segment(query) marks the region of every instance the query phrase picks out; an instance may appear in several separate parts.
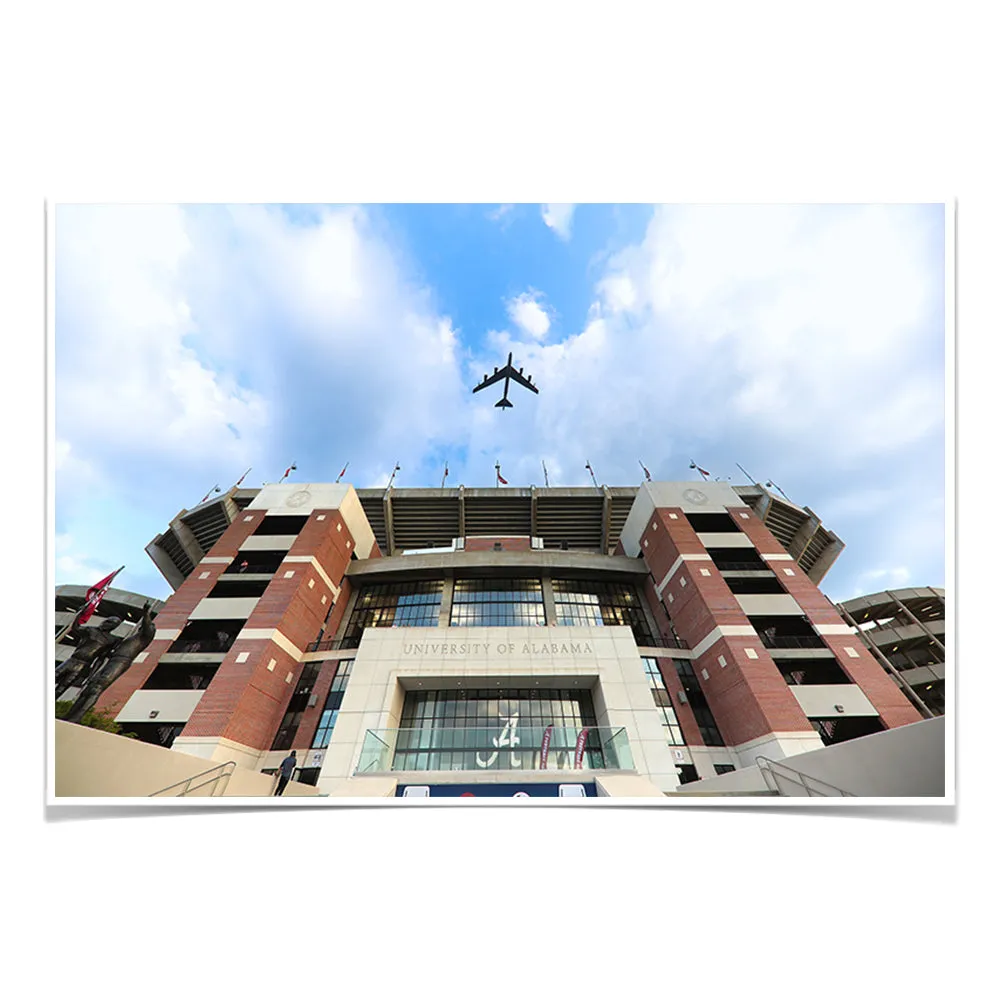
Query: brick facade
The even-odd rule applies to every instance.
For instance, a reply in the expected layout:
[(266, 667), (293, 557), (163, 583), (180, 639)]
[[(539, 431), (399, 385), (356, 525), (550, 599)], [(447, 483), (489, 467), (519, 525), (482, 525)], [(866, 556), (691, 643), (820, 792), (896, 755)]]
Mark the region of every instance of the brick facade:
[[(680, 556), (707, 556), (707, 551), (684, 513), (678, 508), (656, 508), (640, 539), (641, 553), (652, 575), (644, 591), (662, 634), (665, 614), (670, 618), (678, 635), (693, 649), (719, 626), (740, 626), (751, 630), (749, 619), (711, 559), (684, 560), (677, 567), (657, 598), (655, 586), (661, 583)], [(691, 662), (725, 743), (733, 747), (773, 732), (812, 732), (811, 724), (761, 639), (752, 634), (720, 637)], [(888, 728), (920, 720), (920, 715), (858, 640), (846, 635), (824, 635), (824, 641), (849, 678), (864, 692)], [(766, 561), (785, 591), (794, 598), (812, 627), (843, 626), (843, 620), (830, 601), (791, 559)], [(786, 554), (783, 546), (747, 506), (730, 509), (734, 522), (751, 541), (758, 556)], [(689, 709), (678, 703), (668, 685), (686, 739), (695, 744), (690, 727), (697, 729)], [(671, 665), (662, 671), (665, 677), (676, 674)], [(859, 655), (853, 658), (844, 649), (851, 645)]]
[[(338, 510), (313, 510), (267, 586), (182, 731), (182, 737), (222, 737), (259, 750), (269, 750), (302, 670), (301, 658), (283, 647), (289, 643), (301, 653), (317, 638), (329, 613), (331, 628), (337, 628), (352, 590), (343, 577), (356, 543)], [(201, 601), (206, 598), (230, 564), (202, 562), (167, 601), (156, 620), (158, 630), (182, 630)], [(147, 680), (174, 639), (154, 639), (143, 662), (135, 664), (102, 694), (99, 705), (123, 705)], [(246, 539), (253, 535), (264, 519), (266, 512), (247, 510), (232, 523), (207, 556), (235, 558)], [(255, 629), (279, 632), (282, 638), (247, 638), (243, 633)], [(332, 590), (324, 576), (335, 585)]]

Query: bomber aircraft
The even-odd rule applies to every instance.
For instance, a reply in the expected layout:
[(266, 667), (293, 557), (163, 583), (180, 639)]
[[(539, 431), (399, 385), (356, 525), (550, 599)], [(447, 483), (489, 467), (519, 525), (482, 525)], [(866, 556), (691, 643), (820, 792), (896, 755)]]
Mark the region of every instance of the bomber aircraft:
[(515, 369), (512, 363), (512, 351), (508, 356), (508, 362), (502, 369), (495, 367), (492, 375), (488, 376), (484, 375), (483, 381), (472, 390), (474, 393), (503, 379), (504, 383), (504, 397), (496, 403), (495, 407), (506, 408), (512, 408), (513, 404), (507, 398), (510, 379), (538, 394), (539, 389), (532, 383), (530, 374), (526, 378), (523, 374), (523, 367)]

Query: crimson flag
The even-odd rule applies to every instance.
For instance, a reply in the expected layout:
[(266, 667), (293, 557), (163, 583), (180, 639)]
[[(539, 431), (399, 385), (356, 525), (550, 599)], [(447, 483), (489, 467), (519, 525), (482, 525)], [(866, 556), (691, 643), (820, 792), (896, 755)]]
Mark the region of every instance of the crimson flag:
[(541, 743), (540, 765), (540, 769), (545, 769), (547, 766), (547, 761), (553, 726), (550, 724), (544, 731)]
[(496, 473), (498, 482), (507, 485), (508, 481), (501, 476), (500, 472), (500, 468), (498, 464), (496, 468)]
[(76, 620), (76, 624), (85, 624), (96, 611), (115, 577), (124, 567), (124, 565), (88, 589), (86, 595), (86, 601)]
[(579, 734), (576, 744), (574, 762), (574, 769), (581, 769), (583, 760), (584, 751), (584, 747), (587, 735), (589, 731), (589, 727), (584, 727)]
[(705, 470), (701, 469), (700, 467), (696, 467), (699, 472), (704, 476), (710, 478), (711, 474)]

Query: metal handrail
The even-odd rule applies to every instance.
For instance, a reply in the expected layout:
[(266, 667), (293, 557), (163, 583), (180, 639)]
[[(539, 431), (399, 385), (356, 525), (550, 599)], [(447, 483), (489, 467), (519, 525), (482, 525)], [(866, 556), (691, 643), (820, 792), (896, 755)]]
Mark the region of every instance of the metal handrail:
[[(774, 773), (774, 768), (779, 768), (789, 772), (794, 776), (792, 780), (801, 779), (796, 782), (804, 788), (808, 797), (812, 797), (814, 793), (807, 781), (814, 782), (832, 790), (842, 797), (857, 797), (853, 794), (830, 783), (806, 774), (786, 764), (761, 756), (756, 756), (755, 761), (764, 778), (768, 788), (780, 795), (781, 794), (777, 781), (777, 777)], [(776, 779), (773, 789), (767, 779), (768, 772)], [(817, 790), (815, 794), (821, 797), (833, 797)]]
[[(151, 794), (147, 797), (155, 797), (183, 785), (189, 786), (182, 791), (178, 793), (178, 797), (186, 795), (190, 792), (225, 777), (228, 785), (228, 780), (237, 765), (235, 761), (229, 761), (167, 786)], [(207, 780), (192, 788), (189, 784), (195, 780), (214, 773), (212, 772), (220, 772)], [(224, 770), (231, 767), (229, 771)]]
[(207, 639), (176, 639), (167, 650), (168, 653), (185, 653), (189, 652), (222, 653), (227, 653), (235, 641), (235, 637), (230, 641), (224, 643), (217, 640)]
[(795, 636), (789, 635), (768, 636), (758, 633), (760, 639), (765, 648), (779, 649), (804, 648), (824, 648), (825, 644), (822, 637), (802, 635)]

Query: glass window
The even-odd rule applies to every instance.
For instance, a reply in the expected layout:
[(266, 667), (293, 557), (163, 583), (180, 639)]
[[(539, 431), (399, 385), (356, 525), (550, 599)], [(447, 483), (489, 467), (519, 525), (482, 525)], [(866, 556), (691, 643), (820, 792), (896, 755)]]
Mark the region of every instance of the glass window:
[(490, 580), (473, 578), (455, 580), (450, 622), (451, 626), (468, 627), (480, 625), (491, 626), (525, 626), (544, 625), (545, 621), (540, 580)]
[(437, 627), (443, 588), (443, 581), (417, 581), (397, 584), (385, 584), (366, 587), (360, 590), (345, 631), (342, 645), (346, 648), (356, 647), (366, 627)]
[(706, 745), (724, 746), (725, 742), (722, 738), (694, 670), (688, 661), (679, 659), (673, 662), (678, 675), (703, 739)]
[(637, 644), (647, 646), (656, 644), (653, 633), (643, 612), (637, 591), (633, 585), (598, 581), (554, 579), (552, 583), (556, 612), (556, 625), (626, 625), (631, 627)]

